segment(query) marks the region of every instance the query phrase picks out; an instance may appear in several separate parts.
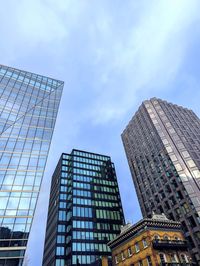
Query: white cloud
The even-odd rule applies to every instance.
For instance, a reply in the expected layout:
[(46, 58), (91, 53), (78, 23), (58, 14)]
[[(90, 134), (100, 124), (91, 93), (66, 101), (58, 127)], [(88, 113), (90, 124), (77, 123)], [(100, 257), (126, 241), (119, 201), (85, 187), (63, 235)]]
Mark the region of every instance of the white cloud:
[[(146, 92), (150, 89), (155, 92), (165, 89), (165, 86), (175, 78), (184, 60), (188, 45), (190, 41), (188, 38), (193, 23), (199, 21), (198, 9), (199, 5), (199, 1), (156, 1), (146, 4), (145, 10), (139, 10), (139, 16), (138, 23), (131, 23), (131, 17), (135, 14), (128, 13), (130, 23), (125, 35), (121, 36), (117, 34), (120, 32), (116, 25), (115, 21), (111, 21), (106, 14), (94, 21), (93, 30), (97, 40), (94, 45), (96, 50), (96, 58), (99, 65), (97, 68), (100, 72), (99, 79), (97, 79), (98, 86), (101, 90), (101, 93), (94, 102), (94, 107), (92, 117), (95, 123), (104, 123), (122, 116), (134, 105), (134, 101), (138, 98), (138, 94)], [(97, 42), (100, 38), (100, 43)]]
[(30, 1), (21, 0), (13, 4), (7, 4), (7, 8), (10, 12), (10, 17), (7, 16), (3, 7), (0, 12), (2, 24), (7, 26), (2, 35), (6, 35), (0, 45), (3, 59), (13, 62), (22, 56), (29, 56), (34, 53), (38, 52), (37, 56), (43, 56), (46, 52), (48, 57), (57, 63), (57, 68), (66, 69), (66, 78), (68, 78), (67, 70), (73, 71), (67, 60), (74, 63), (74, 72), (78, 71), (75, 67), (80, 67), (83, 74), (87, 74), (85, 68), (91, 68), (93, 76), (88, 81), (88, 94), (90, 90), (94, 95), (92, 104), (93, 114), (91, 118), (94, 123), (104, 123), (124, 115), (140, 94), (150, 89), (159, 90), (176, 76), (183, 60), (188, 43), (188, 33), (193, 24), (199, 17), (198, 10), (199, 2), (194, 0), (189, 1), (185, 0), (141, 1), (140, 5), (127, 0), (127, 9), (124, 4), (120, 10), (114, 7), (106, 1), (72, 1), (68, 0)]

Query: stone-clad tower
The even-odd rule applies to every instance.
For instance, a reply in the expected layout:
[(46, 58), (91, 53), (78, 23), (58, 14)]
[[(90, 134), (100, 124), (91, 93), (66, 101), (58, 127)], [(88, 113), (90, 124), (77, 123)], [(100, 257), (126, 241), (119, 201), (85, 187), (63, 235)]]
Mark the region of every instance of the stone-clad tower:
[(122, 134), (122, 138), (137, 194), (141, 208), (144, 217), (150, 217), (153, 211), (166, 214), (171, 219), (181, 221), (186, 238), (190, 243), (192, 253), (200, 264), (200, 120), (193, 111), (167, 102), (156, 98), (151, 99), (143, 102)]

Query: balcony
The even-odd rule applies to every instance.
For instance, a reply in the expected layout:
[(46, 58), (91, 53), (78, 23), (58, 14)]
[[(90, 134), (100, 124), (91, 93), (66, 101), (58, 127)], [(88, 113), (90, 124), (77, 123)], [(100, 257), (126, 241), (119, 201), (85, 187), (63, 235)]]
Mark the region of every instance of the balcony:
[(157, 250), (161, 250), (165, 249), (170, 250), (187, 250), (187, 243), (186, 241), (178, 240), (165, 240), (155, 239), (157, 240), (153, 240), (153, 248)]

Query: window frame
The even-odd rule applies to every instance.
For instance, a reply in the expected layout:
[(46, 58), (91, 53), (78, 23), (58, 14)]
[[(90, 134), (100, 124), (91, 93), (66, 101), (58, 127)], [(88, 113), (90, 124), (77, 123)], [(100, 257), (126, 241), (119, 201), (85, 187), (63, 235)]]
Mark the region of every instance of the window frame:
[(133, 254), (131, 247), (128, 247), (128, 257), (131, 257)]
[(118, 255), (115, 255), (115, 264), (118, 264), (119, 263), (118, 259)]
[(167, 263), (167, 261), (165, 253), (161, 252), (159, 254), (160, 261), (162, 264), (162, 261), (160, 255), (162, 255), (164, 259), (164, 263)]
[(144, 238), (143, 240), (142, 238), (143, 247), (144, 249), (148, 247), (148, 244), (146, 238)]
[(125, 257), (124, 251), (121, 251), (121, 258), (123, 262), (126, 258)]
[(138, 242), (136, 242), (134, 246), (135, 246), (135, 249), (136, 253), (140, 252), (140, 247)]
[[(152, 266), (153, 264), (152, 263), (151, 256), (150, 255), (146, 257), (147, 264), (148, 266)], [(149, 260), (150, 258), (150, 262)]]

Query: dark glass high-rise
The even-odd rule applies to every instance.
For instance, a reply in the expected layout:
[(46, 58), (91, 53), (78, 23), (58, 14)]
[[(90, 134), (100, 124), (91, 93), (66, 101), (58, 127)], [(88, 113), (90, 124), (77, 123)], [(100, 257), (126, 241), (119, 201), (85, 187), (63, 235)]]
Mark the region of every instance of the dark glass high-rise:
[(151, 99), (143, 102), (139, 109), (133, 117), (122, 134), (122, 138), (137, 194), (143, 215), (146, 217), (150, 217), (153, 211), (157, 213), (165, 213), (171, 219), (181, 221), (186, 238), (190, 244), (190, 250), (200, 265), (200, 121), (196, 114), (191, 110), (182, 107), (156, 98)]
[(30, 230), (31, 225), (43, 175), (53, 131), (63, 87), (64, 82), (50, 78), (5, 66), (0, 65), (0, 266), (18, 265), (22, 265)]
[(52, 178), (47, 224), (44, 252), (43, 265), (61, 266), (78, 265), (89, 265), (100, 259), (102, 255), (112, 256), (107, 243), (120, 233), (120, 228), (124, 223), (124, 218), (116, 175), (114, 165), (111, 161), (111, 157), (98, 154), (77, 150), (73, 150), (70, 154), (63, 153), (58, 163)]

